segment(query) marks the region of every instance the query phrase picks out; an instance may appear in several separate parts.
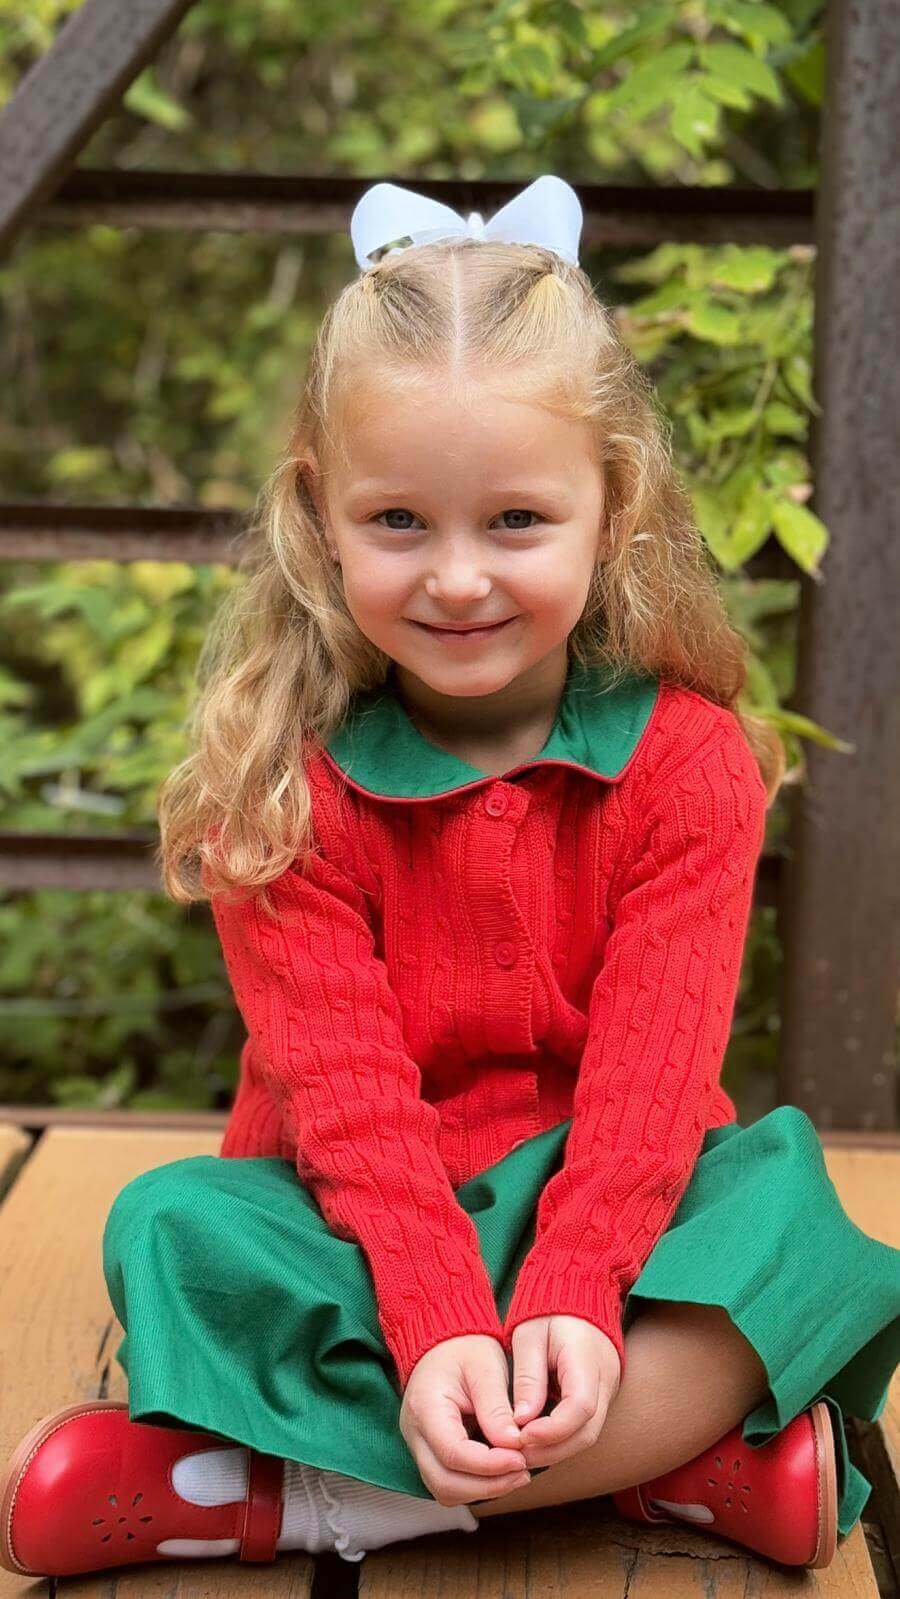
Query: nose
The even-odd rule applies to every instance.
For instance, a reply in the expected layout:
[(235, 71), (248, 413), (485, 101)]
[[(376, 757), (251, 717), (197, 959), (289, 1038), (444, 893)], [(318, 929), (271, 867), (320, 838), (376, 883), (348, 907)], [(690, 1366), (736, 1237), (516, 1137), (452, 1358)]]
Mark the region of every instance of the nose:
[(425, 589), (431, 599), (446, 606), (464, 606), (481, 599), (491, 592), (492, 583), (488, 575), (483, 572), (480, 549), (476, 541), (457, 540), (449, 542), (437, 559), (433, 568), (425, 578)]

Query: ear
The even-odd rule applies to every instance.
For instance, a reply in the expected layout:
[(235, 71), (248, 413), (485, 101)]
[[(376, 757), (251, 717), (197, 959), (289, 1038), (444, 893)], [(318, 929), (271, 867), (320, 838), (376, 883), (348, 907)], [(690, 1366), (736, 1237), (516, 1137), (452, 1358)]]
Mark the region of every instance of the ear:
[(305, 489), (312, 503), (319, 521), (324, 525), (326, 518), (326, 508), (324, 482), (317, 457), (310, 450), (298, 464), (297, 485), (299, 493)]
[(606, 562), (610, 557), (612, 552), (611, 547), (611, 532), (606, 515), (606, 509), (605, 504), (599, 519), (595, 549), (595, 562)]

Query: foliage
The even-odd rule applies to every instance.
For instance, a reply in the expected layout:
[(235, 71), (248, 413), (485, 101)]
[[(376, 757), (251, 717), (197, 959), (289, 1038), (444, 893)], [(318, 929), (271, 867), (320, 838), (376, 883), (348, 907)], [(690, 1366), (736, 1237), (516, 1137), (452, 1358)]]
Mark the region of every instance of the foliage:
[[(814, 186), (823, 68), (820, 0), (653, 0), (596, 6), (558, 0), (382, 0), (378, 7), (262, 0), (253, 7), (200, 0), (82, 152), (81, 165), (391, 177), (528, 178), (549, 169), (580, 183)], [(120, 230), (97, 224), (78, 231), (36, 226), (0, 268), (4, 383), (0, 397), (0, 467), (6, 499), (248, 508), (271, 465), (322, 308), (354, 269), (347, 237)], [(811, 510), (806, 431), (815, 407), (811, 379), (811, 250), (669, 244), (638, 254), (601, 246), (586, 250), (583, 262), (654, 381), (732, 617), (753, 649), (749, 704), (766, 712), (785, 732), (797, 764), (807, 737), (841, 748), (831, 734), (790, 711), (799, 574), (818, 579), (828, 533)], [(184, 752), (184, 719), (195, 658), (209, 615), (235, 577), (227, 567), (97, 561), (9, 564), (0, 594), (0, 736), (8, 753), (0, 777), (3, 826), (63, 833), (152, 827), (158, 782)], [(87, 1104), (227, 1104), (241, 1035), (209, 920), (155, 895), (43, 892), (0, 902), (0, 1099)], [(772, 1066), (779, 952), (769, 916), (757, 915), (724, 1080), (741, 1086), (752, 1061)], [(7, 98), (77, 5), (75, 0), (0, 0), (0, 99)], [(779, 543), (797, 577), (750, 579), (744, 566), (768, 539)], [(780, 848), (781, 811), (772, 818), (770, 847)]]

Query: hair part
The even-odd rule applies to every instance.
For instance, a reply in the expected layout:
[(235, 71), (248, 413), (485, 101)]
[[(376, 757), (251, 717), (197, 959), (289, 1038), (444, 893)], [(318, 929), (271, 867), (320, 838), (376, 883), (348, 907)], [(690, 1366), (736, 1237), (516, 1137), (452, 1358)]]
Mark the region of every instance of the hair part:
[(365, 368), (400, 386), (435, 372), (452, 387), (503, 373), (504, 393), (589, 423), (605, 485), (605, 543), (568, 648), (581, 665), (604, 664), (617, 676), (639, 669), (684, 686), (733, 711), (759, 764), (771, 802), (784, 776), (785, 752), (776, 728), (736, 707), (746, 679), (747, 642), (728, 620), (717, 577), (672, 456), (670, 426), (658, 407), (653, 388), (581, 269), (538, 246), (455, 239), (388, 255), (346, 286), (327, 310), (317, 333), (304, 386), (292, 416), (287, 450), (263, 485), (240, 541), (236, 583), (212, 620), (202, 644), (188, 725), (191, 754), (168, 775), (158, 792), (159, 862), (169, 897), (186, 904), (230, 889), (262, 890), (312, 845), (310, 793), (304, 768), (307, 750), (325, 743), (347, 714), (353, 695), (384, 683), (392, 659), (362, 633), (349, 611), (310, 487), (313, 474), (345, 450), (341, 422), (348, 406), (362, 404), (357, 376)]

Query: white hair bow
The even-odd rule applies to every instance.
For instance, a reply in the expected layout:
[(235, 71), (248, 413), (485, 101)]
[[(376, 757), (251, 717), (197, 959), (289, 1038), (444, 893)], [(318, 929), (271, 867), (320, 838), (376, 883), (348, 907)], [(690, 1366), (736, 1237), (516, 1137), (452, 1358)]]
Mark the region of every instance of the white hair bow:
[(365, 191), (352, 212), (350, 230), (357, 262), (362, 272), (378, 264), (369, 260), (372, 254), (399, 239), (410, 238), (411, 245), (395, 247), (385, 253), (459, 236), (513, 243), (533, 243), (555, 252), (570, 264), (578, 265), (578, 249), (583, 219), (582, 207), (571, 185), (549, 173), (537, 179), (494, 214), (486, 224), (477, 211), (464, 218), (452, 208), (423, 194), (381, 181)]

